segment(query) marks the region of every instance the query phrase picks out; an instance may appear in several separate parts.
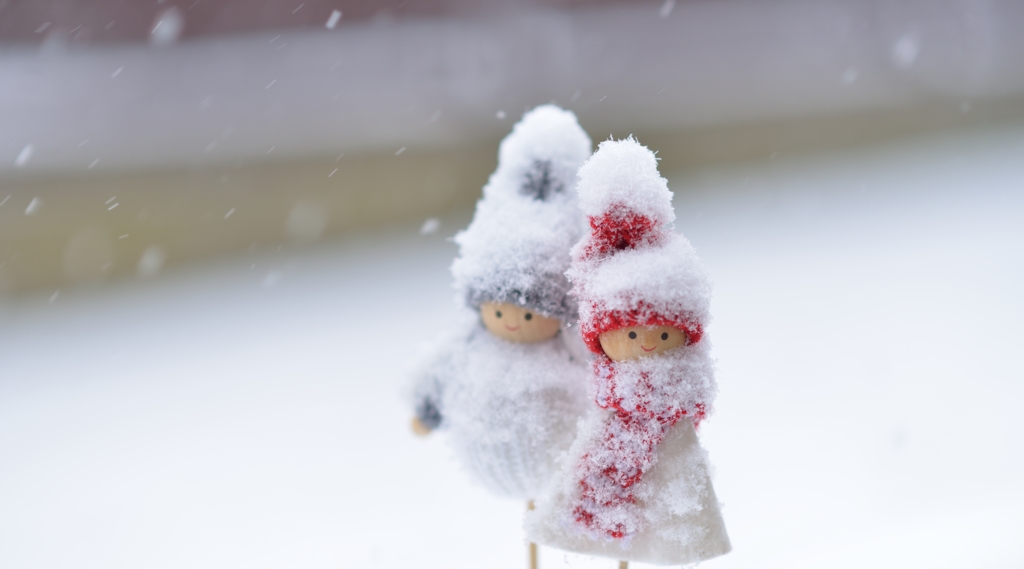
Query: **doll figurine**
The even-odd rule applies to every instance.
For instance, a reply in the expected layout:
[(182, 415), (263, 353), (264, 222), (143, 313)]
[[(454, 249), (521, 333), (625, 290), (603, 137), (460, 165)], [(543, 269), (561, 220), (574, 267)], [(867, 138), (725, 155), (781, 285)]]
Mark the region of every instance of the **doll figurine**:
[(527, 113), (500, 145), (498, 167), (485, 186), (470, 226), (454, 237), (460, 251), (451, 268), (460, 308), (466, 315), (463, 329), (436, 344), (417, 372), (414, 390), (414, 429), (423, 434), (437, 428), (445, 432), (458, 460), (474, 479), (495, 494), (527, 501), (541, 496), (554, 476), (557, 458), (566, 451), (574, 439), (577, 420), (586, 411), (586, 351), (576, 336), (564, 329), (578, 317), (565, 274), (570, 262), (569, 250), (584, 232), (574, 192), (577, 170), (591, 153), (591, 142), (571, 112), (546, 104)]
[(632, 138), (604, 142), (579, 171), (579, 199), (592, 231), (571, 250), (573, 261), (568, 273), (580, 313), (580, 332), (587, 347), (596, 355), (589, 383), (591, 400), (596, 403), (583, 422), (554, 489), (527, 518), (527, 535), (539, 543), (581, 553), (656, 564), (679, 565), (695, 563), (727, 553), (731, 548), (708, 472), (707, 458), (697, 439), (694, 427), (710, 412), (715, 393), (714, 366), (704, 328), (709, 318), (710, 285), (708, 276), (687, 239), (673, 230), (674, 213), (666, 180), (659, 175), (655, 155)]

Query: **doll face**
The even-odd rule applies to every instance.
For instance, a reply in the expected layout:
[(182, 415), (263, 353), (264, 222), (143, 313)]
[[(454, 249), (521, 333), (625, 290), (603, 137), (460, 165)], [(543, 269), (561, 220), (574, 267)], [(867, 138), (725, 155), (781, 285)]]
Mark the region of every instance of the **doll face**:
[(543, 316), (529, 309), (507, 303), (485, 303), (481, 305), (481, 317), (484, 325), (492, 334), (513, 342), (522, 343), (531, 343), (540, 342), (554, 337), (559, 331), (560, 323), (558, 319)]
[(679, 329), (669, 326), (646, 327), (638, 326), (609, 331), (600, 334), (599, 339), (602, 348), (607, 356), (614, 361), (632, 360), (661, 353), (689, 343), (686, 334)]

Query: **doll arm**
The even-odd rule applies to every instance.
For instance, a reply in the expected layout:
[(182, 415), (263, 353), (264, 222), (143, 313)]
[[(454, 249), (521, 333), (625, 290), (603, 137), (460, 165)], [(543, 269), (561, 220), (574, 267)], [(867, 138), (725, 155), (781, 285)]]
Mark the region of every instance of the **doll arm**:
[(429, 394), (417, 395), (414, 408), (414, 429), (419, 434), (426, 434), (433, 430), (437, 429), (441, 424), (443, 419), (439, 406), (439, 395)]
[(453, 353), (448, 349), (440, 349), (435, 351), (424, 359), (415, 377), (412, 401), (414, 415), (413, 428), (417, 434), (425, 435), (441, 426), (444, 422), (443, 409), (443, 397), (446, 380), (451, 374)]

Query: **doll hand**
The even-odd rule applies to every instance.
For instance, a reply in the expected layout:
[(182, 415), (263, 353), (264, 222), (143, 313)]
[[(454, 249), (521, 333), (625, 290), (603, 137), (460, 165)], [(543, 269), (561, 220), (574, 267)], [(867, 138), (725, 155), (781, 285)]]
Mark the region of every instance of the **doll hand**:
[(414, 417), (411, 422), (411, 426), (414, 433), (419, 436), (425, 436), (429, 435), (432, 431), (432, 429), (423, 423), (418, 417)]
[(431, 398), (427, 397), (419, 402), (414, 411), (414, 417), (412, 425), (414, 432), (420, 436), (424, 436), (440, 426), (442, 422), (442, 416), (438, 407)]

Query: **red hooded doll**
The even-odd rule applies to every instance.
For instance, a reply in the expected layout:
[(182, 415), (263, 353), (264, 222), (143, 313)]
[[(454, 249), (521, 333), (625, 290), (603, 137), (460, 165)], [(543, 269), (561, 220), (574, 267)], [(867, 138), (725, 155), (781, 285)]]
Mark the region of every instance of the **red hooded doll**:
[(691, 244), (673, 229), (674, 213), (666, 180), (659, 175), (655, 155), (632, 138), (604, 142), (580, 170), (579, 198), (592, 231), (573, 248), (569, 276), (580, 307), (580, 331), (588, 348), (596, 354), (590, 386), (596, 409), (582, 424), (554, 492), (528, 520), (528, 532), (537, 542), (573, 551), (658, 564), (689, 564), (727, 553), (731, 549), (708, 473), (707, 457), (696, 438), (694, 427), (709, 412), (717, 389), (704, 327), (709, 318), (710, 282)]

